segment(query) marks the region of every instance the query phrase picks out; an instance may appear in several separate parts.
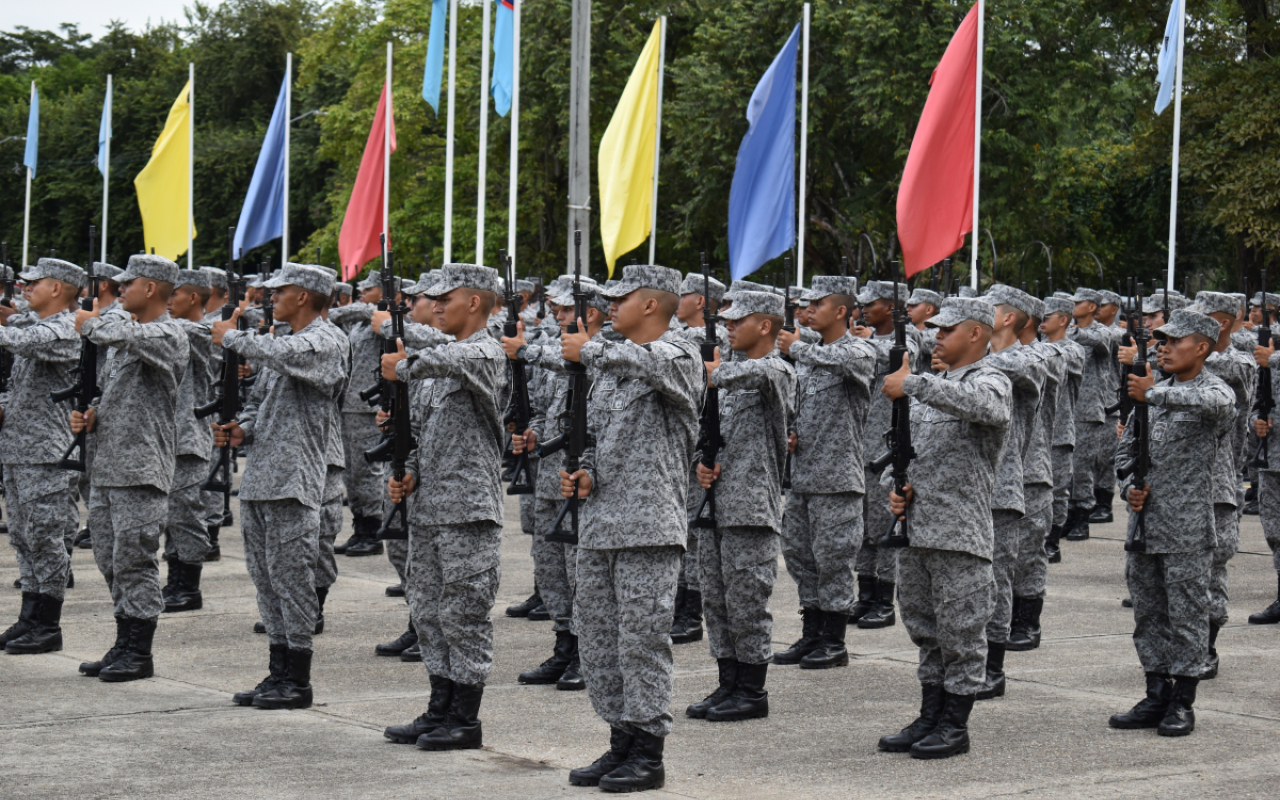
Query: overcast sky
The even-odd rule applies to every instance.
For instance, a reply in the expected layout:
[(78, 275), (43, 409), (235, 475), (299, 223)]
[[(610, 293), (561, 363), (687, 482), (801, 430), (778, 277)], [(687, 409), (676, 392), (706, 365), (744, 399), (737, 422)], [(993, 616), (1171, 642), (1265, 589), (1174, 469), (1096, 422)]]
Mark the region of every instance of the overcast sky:
[[(128, 0), (124, 3), (112, 0), (5, 0), (0, 0), (0, 30), (12, 31), (18, 26), (25, 26), (32, 29), (55, 30), (60, 23), (66, 22), (78, 24), (82, 32), (91, 33), (96, 39), (103, 34), (108, 23), (113, 19), (123, 21), (130, 29), (143, 29), (149, 21), (154, 25), (162, 21), (184, 21), (183, 8), (192, 0)], [(221, 0), (205, 0), (211, 6), (219, 5)]]

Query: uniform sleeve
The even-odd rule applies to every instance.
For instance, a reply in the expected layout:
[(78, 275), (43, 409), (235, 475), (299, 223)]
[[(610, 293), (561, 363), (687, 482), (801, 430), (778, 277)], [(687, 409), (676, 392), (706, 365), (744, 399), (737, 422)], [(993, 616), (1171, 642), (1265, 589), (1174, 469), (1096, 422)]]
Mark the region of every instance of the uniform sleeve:
[(472, 342), (455, 342), (426, 349), (399, 363), (396, 372), (398, 378), (403, 381), (430, 378), (457, 378), (463, 388), (471, 392), (488, 393), (491, 389), (484, 373), (484, 366), (495, 358), (480, 345)]
[(1001, 374), (986, 373), (971, 380), (949, 380), (941, 376), (908, 376), (903, 383), (903, 393), (959, 419), (983, 425), (1007, 425), (1011, 419), (1011, 383)]
[(0, 346), (18, 356), (31, 360), (50, 362), (68, 362), (77, 360), (80, 352), (80, 337), (75, 335), (73, 327), (62, 331), (50, 325), (37, 325), (21, 328), (8, 326), (0, 327)]
[(100, 316), (87, 319), (81, 327), (82, 334), (96, 344), (115, 347), (119, 351), (134, 354), (149, 366), (166, 369), (186, 357), (187, 343), (185, 334), (169, 325), (140, 323), (121, 319), (113, 316), (109, 318)]
[(1235, 398), (1229, 387), (1219, 381), (1212, 384), (1184, 387), (1176, 385), (1155, 386), (1147, 390), (1146, 399), (1149, 404), (1159, 406), (1171, 411), (1180, 411), (1193, 412), (1211, 421), (1217, 421), (1232, 415), (1235, 410)]
[[(454, 337), (444, 333), (435, 328), (406, 320), (404, 334), (402, 339), (407, 349), (421, 350), (437, 346), (454, 341)], [(386, 320), (379, 335), (384, 339), (392, 337), (392, 320)]]
[(698, 385), (699, 371), (705, 376), (705, 370), (699, 360), (696, 370), (690, 368), (694, 363), (693, 355), (666, 342), (655, 342), (650, 346), (643, 346), (628, 342), (611, 343), (590, 341), (583, 345), (581, 352), (581, 362), (594, 372), (607, 371), (620, 377), (638, 380), (671, 401), (692, 410), (696, 415), (703, 387)]
[(253, 332), (232, 330), (224, 333), (223, 346), (246, 359), (273, 370), (281, 375), (301, 381), (323, 391), (329, 391), (340, 385), (346, 376), (340, 353), (333, 349), (322, 347), (320, 338), (299, 334), (281, 337), (260, 336)]

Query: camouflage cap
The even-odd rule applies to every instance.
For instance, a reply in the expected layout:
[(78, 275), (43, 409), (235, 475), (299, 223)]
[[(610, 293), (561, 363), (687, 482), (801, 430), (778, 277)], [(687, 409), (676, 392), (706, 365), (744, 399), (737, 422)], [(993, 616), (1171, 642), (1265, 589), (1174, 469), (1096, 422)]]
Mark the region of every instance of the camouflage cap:
[[(1144, 314), (1152, 314), (1162, 312), (1165, 305), (1165, 295), (1162, 290), (1145, 297), (1142, 310)], [(1186, 297), (1175, 291), (1169, 291), (1168, 296), (1168, 307), (1171, 312), (1189, 307), (1190, 302)]]
[(92, 268), (94, 276), (103, 279), (115, 281), (117, 277), (122, 271), (119, 267), (105, 262), (93, 262)]
[(1172, 311), (1169, 321), (1154, 331), (1153, 335), (1159, 338), (1180, 338), (1194, 334), (1203, 336), (1212, 342), (1217, 342), (1221, 327), (1219, 322), (1204, 314), (1189, 308), (1183, 308)]
[(378, 270), (371, 270), (366, 277), (357, 284), (357, 288), (362, 292), (374, 288), (380, 288), (381, 284), (381, 272)]
[(810, 303), (830, 295), (842, 295), (858, 297), (858, 279), (854, 277), (823, 275), (813, 277), (810, 288), (806, 289), (800, 297)]
[(187, 286), (205, 289), (210, 289), (212, 285), (210, 276), (199, 269), (179, 269), (175, 287)]
[(943, 298), (940, 293), (924, 288), (916, 288), (912, 292), (907, 301), (907, 306), (923, 304), (933, 305), (935, 309), (940, 308)]
[(601, 290), (605, 297), (611, 299), (619, 299), (639, 289), (649, 289), (678, 295), (681, 287), (681, 276), (677, 270), (659, 265), (626, 265), (624, 269), (622, 280), (613, 288)]
[(958, 294), (960, 298), (974, 298), (978, 297), (978, 291), (971, 286), (959, 286)]
[[(208, 275), (210, 279), (210, 284), (212, 288), (216, 288), (225, 291), (228, 287), (227, 275), (224, 269), (208, 266), (201, 266), (200, 271)], [(95, 272), (98, 267), (95, 263)]]
[(436, 283), (441, 269), (432, 269), (428, 271), (420, 273), (418, 280), (406, 288), (402, 289), (403, 293), (409, 295), (420, 295), (425, 293), (430, 287)]
[(1037, 300), (1029, 294), (1015, 287), (1002, 284), (995, 284), (989, 288), (986, 295), (993, 303), (1011, 306), (1029, 317), (1035, 316)]
[(971, 320), (990, 326), (994, 325), (994, 308), (990, 302), (981, 298), (948, 297), (944, 300), (939, 313), (925, 322), (927, 326), (938, 328), (945, 328), (954, 326), (966, 320)]
[(744, 291), (739, 293), (732, 306), (720, 315), (724, 320), (739, 320), (749, 315), (758, 313), (779, 317), (784, 316), (784, 299), (772, 293), (749, 291)]
[(1055, 291), (1052, 296), (1055, 298), (1058, 298), (1067, 300), (1074, 304), (1076, 302), (1073, 294), (1068, 292), (1060, 291)]
[(304, 266), (317, 270), (325, 274), (335, 281), (338, 281), (338, 273), (336, 269), (318, 264), (305, 264)]
[[(594, 280), (583, 278), (580, 283), (581, 290), (584, 295), (584, 303), (589, 308), (593, 308), (604, 314), (608, 313), (611, 301), (601, 293), (601, 288)], [(569, 290), (549, 299), (551, 304), (563, 307), (569, 307), (574, 305), (575, 300), (572, 290), (572, 285)]]
[[(704, 294), (703, 285), (704, 287), (703, 276), (699, 273), (690, 272), (684, 279), (680, 287), (679, 295), (696, 294)], [(722, 302), (726, 289), (725, 285), (714, 277), (708, 277), (709, 293), (711, 301), (717, 303)]]
[(1086, 287), (1078, 287), (1075, 292), (1072, 299), (1076, 302), (1092, 302), (1101, 306), (1101, 294), (1096, 290)]
[(1044, 300), (1043, 304), (1045, 316), (1055, 313), (1060, 313), (1072, 316), (1074, 309), (1074, 303), (1071, 299), (1062, 297), (1055, 295)]
[(1203, 314), (1222, 313), (1235, 317), (1240, 313), (1241, 300), (1232, 294), (1209, 291), (1199, 291), (1196, 296), (1195, 301), (1188, 308)]
[(732, 302), (736, 293), (742, 291), (753, 291), (762, 292), (773, 291), (773, 287), (763, 284), (745, 280), (734, 280), (725, 294), (722, 299), (726, 301)]
[(274, 289), (292, 285), (307, 291), (327, 295), (332, 295), (334, 279), (319, 268), (313, 265), (307, 265), (288, 262), (275, 276), (263, 282), (262, 288)]
[(6, 265), (0, 263), (0, 280), (9, 281), (16, 280), (17, 278), (13, 270)]
[(422, 293), (432, 297), (439, 297), (459, 288), (490, 292), (496, 295), (500, 292), (498, 270), (482, 265), (463, 263), (445, 264), (441, 269), (435, 284)]
[[(574, 277), (571, 275), (565, 276), (560, 276), (548, 286), (547, 293), (547, 297), (548, 301), (567, 297), (571, 299), (574, 282)], [(585, 287), (598, 287), (599, 285), (594, 279), (587, 276), (581, 276), (579, 279), (580, 284)]]
[[(1280, 307), (1280, 295), (1271, 293), (1267, 293), (1266, 298), (1266, 305), (1271, 306)], [(1263, 303), (1263, 296), (1262, 292), (1256, 292), (1250, 302), (1254, 306), (1261, 306)]]
[(1101, 306), (1110, 304), (1120, 306), (1122, 298), (1118, 293), (1103, 289), (1096, 292), (1099, 296), (1098, 304)]
[(335, 289), (338, 293), (348, 297), (354, 297), (354, 290), (350, 283), (342, 282), (335, 282)]
[(28, 266), (19, 276), (23, 281), (32, 282), (45, 278), (51, 278), (71, 285), (79, 289), (84, 287), (87, 282), (87, 276), (83, 269), (72, 263), (57, 258), (40, 258), (35, 265)]
[(130, 257), (125, 271), (116, 276), (115, 281), (122, 284), (138, 278), (146, 278), (152, 280), (174, 284), (177, 279), (178, 265), (172, 261), (161, 256), (146, 254), (135, 254)]
[(410, 289), (416, 285), (416, 281), (414, 279), (401, 277), (399, 278), (400, 290), (401, 294), (406, 294), (410, 293)]
[(524, 279), (516, 279), (515, 292), (528, 292), (532, 294), (536, 291), (536, 285), (532, 280)]

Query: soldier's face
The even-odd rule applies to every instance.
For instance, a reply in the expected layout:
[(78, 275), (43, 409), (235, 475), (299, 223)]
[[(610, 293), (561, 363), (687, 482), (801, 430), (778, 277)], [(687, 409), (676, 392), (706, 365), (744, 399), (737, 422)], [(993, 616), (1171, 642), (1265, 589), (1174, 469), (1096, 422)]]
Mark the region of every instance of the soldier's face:
[(809, 327), (819, 331), (827, 329), (836, 323), (843, 304), (838, 303), (835, 295), (828, 295), (816, 301), (811, 301), (808, 308), (809, 314)]
[(910, 319), (913, 324), (918, 326), (923, 325), (925, 321), (933, 316), (937, 313), (933, 305), (928, 303), (919, 303), (908, 306), (908, 314)]
[(694, 324), (699, 317), (702, 306), (702, 296), (696, 293), (681, 295), (676, 315), (679, 320), (686, 324)]
[(410, 310), (410, 318), (416, 323), (434, 327), (436, 326), (436, 319), (433, 310), (433, 301), (425, 296), (417, 296), (413, 300)]
[(1059, 312), (1055, 312), (1047, 316), (1040, 326), (1040, 330), (1047, 335), (1054, 335), (1066, 327), (1067, 321), (1066, 315)]
[(809, 305), (798, 305), (795, 310), (795, 321), (800, 325), (806, 327), (811, 327), (811, 317)]
[(1143, 314), (1143, 324), (1149, 331), (1164, 325), (1164, 317), (1163, 312), (1158, 312), (1154, 314)]
[(120, 299), (123, 310), (132, 313), (138, 313), (146, 310), (150, 293), (156, 289), (155, 282), (144, 279), (134, 279), (122, 285), (122, 291)]
[(611, 308), (611, 316), (614, 330), (622, 336), (628, 336), (639, 329), (643, 322), (646, 299), (642, 291), (633, 291), (612, 303)]
[(1193, 335), (1182, 337), (1170, 337), (1166, 338), (1159, 350), (1157, 361), (1161, 369), (1170, 374), (1180, 375), (1192, 369), (1207, 356), (1210, 349), (1209, 343), (1202, 337)]
[(24, 287), (24, 295), (33, 309), (40, 313), (59, 307), (65, 307), (66, 301), (56, 298), (56, 291), (57, 281), (51, 278), (42, 278)]
[(1087, 317), (1095, 314), (1097, 308), (1096, 304), (1091, 301), (1077, 301), (1074, 307), (1074, 315), (1076, 319)]
[(369, 304), (375, 304), (382, 300), (382, 287), (376, 286), (362, 291), (360, 297), (361, 302)]
[(888, 323), (891, 319), (892, 309), (892, 305), (888, 300), (882, 299), (878, 299), (863, 307), (862, 313), (864, 322), (867, 326), (874, 327), (880, 326)]
[(460, 288), (451, 291), (437, 298), (434, 304), (434, 309), (438, 322), (438, 327), (442, 332), (452, 335), (456, 335), (464, 330), (470, 313), (471, 300), (479, 299)]
[(750, 350), (759, 341), (760, 333), (758, 324), (752, 324), (752, 314), (747, 317), (739, 320), (726, 320), (725, 324), (728, 332), (728, 336), (731, 349), (740, 352)]

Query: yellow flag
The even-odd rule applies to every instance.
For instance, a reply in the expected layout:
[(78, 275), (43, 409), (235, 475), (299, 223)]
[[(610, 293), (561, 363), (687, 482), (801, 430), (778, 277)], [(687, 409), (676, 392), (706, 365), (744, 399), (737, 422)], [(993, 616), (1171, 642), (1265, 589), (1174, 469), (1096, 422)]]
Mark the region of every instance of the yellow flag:
[(651, 232), (652, 190), (657, 122), (661, 23), (655, 22), (653, 31), (628, 81), (612, 118), (601, 140), (598, 156), (601, 236), (610, 277), (618, 257), (643, 243)]
[(196, 235), (194, 221), (188, 216), (190, 185), (190, 128), (191, 124), (190, 83), (188, 82), (172, 106), (164, 127), (153, 148), (151, 159), (134, 180), (144, 227), (144, 239), (147, 250), (173, 260), (188, 249), (188, 223), (192, 239)]

